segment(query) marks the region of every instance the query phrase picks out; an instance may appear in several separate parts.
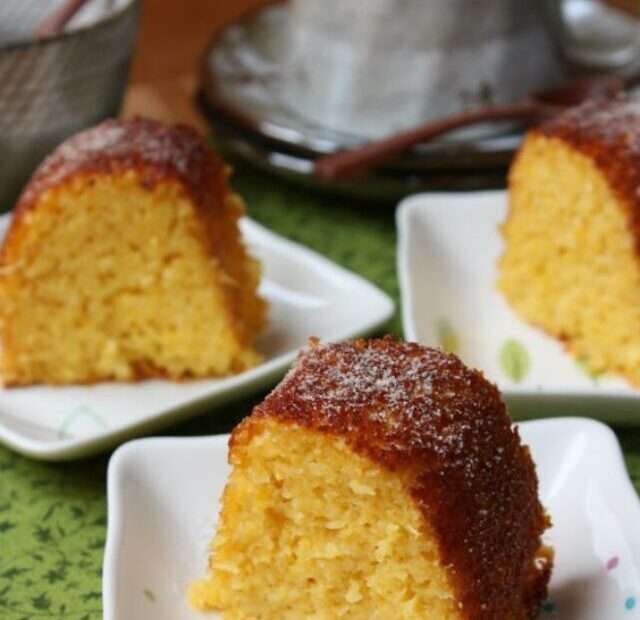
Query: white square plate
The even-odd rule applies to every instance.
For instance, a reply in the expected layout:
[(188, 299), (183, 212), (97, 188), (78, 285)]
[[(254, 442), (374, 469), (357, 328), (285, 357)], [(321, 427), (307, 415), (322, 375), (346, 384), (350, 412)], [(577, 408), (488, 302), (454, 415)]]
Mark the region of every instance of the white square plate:
[[(104, 620), (126, 620), (135, 619), (173, 620), (218, 619), (219, 614), (203, 615), (189, 610), (185, 596), (190, 581), (206, 576), (207, 548), (214, 533), (219, 507), (218, 501), (228, 477), (227, 452), (228, 435), (199, 438), (155, 438), (133, 441), (116, 450), (110, 462), (108, 476), (108, 531), (103, 570)], [(627, 610), (640, 608), (640, 503), (628, 478), (617, 441), (611, 430), (601, 423), (576, 417), (522, 423), (520, 429), (523, 441), (530, 446), (539, 474), (541, 499), (554, 521), (548, 537), (557, 554), (548, 600), (543, 607), (542, 619), (549, 612), (554, 620), (621, 620), (636, 617)]]
[[(252, 254), (263, 262), (264, 275), (260, 290), (270, 304), (269, 327), (258, 347), (266, 360), (257, 367), (233, 377), (180, 383), (157, 380), (134, 383), (103, 383), (90, 386), (53, 387), (43, 386), (0, 389), (0, 442), (34, 458), (57, 460), (81, 457), (104, 450), (132, 436), (144, 434), (274, 383), (283, 375), (300, 348), (313, 336), (332, 341), (363, 335), (383, 324), (393, 314), (394, 304), (388, 296), (365, 280), (306, 248), (283, 238), (245, 218), (241, 223), (243, 234)], [(9, 217), (0, 217), (0, 237), (5, 234)]]
[(421, 194), (407, 199), (399, 205), (396, 217), (399, 237), (398, 254), (398, 270), (402, 302), (402, 316), (405, 339), (433, 346), (440, 345), (459, 354), (466, 363), (481, 370), (498, 385), (514, 416), (520, 418), (555, 415), (559, 412), (597, 417), (609, 423), (638, 423), (640, 419), (640, 391), (632, 388), (621, 378), (610, 376), (592, 377), (558, 341), (519, 318), (496, 288), (496, 266), (503, 244), (498, 228), (507, 215), (507, 193), (502, 191), (453, 194)]

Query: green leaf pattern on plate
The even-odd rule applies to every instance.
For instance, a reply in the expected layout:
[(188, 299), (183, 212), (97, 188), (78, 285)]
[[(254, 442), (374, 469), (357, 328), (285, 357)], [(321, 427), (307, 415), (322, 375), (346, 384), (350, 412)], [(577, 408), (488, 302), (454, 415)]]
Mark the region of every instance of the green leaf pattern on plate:
[(599, 371), (595, 371), (591, 369), (585, 359), (578, 359), (574, 362), (578, 371), (590, 378), (594, 383), (597, 383), (599, 379), (604, 373)]
[(81, 405), (74, 410), (65, 418), (60, 426), (58, 433), (59, 438), (62, 439), (69, 437), (69, 430), (76, 421), (81, 418), (88, 418), (93, 424), (102, 429), (107, 428), (104, 420), (89, 407), (86, 405)]
[(157, 599), (154, 592), (150, 589), (146, 588), (142, 591), (145, 597), (148, 601), (153, 603), (157, 602)]
[(531, 359), (529, 354), (525, 347), (517, 340), (511, 338), (505, 341), (499, 351), (499, 360), (500, 366), (505, 375), (515, 383), (521, 382), (528, 374), (531, 368)]
[(436, 328), (438, 343), (444, 350), (450, 353), (459, 353), (459, 341), (457, 333), (449, 321), (446, 318), (442, 317), (437, 320)]

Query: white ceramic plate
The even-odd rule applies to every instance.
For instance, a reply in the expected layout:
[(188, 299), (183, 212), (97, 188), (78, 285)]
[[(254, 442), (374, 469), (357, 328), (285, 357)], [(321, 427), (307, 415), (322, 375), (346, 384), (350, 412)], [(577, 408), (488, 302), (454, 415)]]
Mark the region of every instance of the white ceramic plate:
[(480, 369), (499, 386), (514, 415), (519, 418), (564, 414), (598, 417), (609, 423), (638, 423), (640, 419), (640, 391), (632, 388), (622, 379), (611, 376), (593, 377), (566, 351), (561, 343), (518, 317), (495, 287), (496, 264), (504, 246), (498, 229), (507, 214), (507, 193), (499, 191), (456, 194), (426, 194), (414, 196), (402, 202), (397, 210), (397, 224), (399, 237), (398, 262), (405, 339), (456, 351), (467, 364)]
[[(0, 389), (0, 442), (34, 458), (53, 460), (76, 458), (101, 451), (132, 436), (149, 432), (273, 383), (283, 375), (298, 351), (312, 336), (334, 341), (368, 333), (386, 321), (393, 314), (394, 304), (387, 295), (363, 279), (300, 245), (289, 241), (271, 232), (252, 221), (245, 219), (241, 223), (244, 237), (252, 253), (263, 262), (264, 274), (261, 291), (270, 303), (269, 328), (258, 347), (266, 359), (259, 367), (229, 378), (178, 383), (157, 380), (126, 384), (104, 383), (91, 386), (56, 387), (41, 386), (22, 388)], [(0, 236), (4, 235), (9, 219), (0, 217)]]
[[(226, 460), (228, 435), (202, 438), (156, 438), (133, 441), (118, 449), (110, 462), (108, 476), (108, 530), (103, 573), (104, 620), (125, 620), (147, 618), (162, 620), (219, 618), (218, 614), (202, 615), (189, 610), (185, 593), (191, 580), (205, 576), (208, 544), (214, 532), (219, 507), (218, 502), (229, 471)], [(522, 423), (520, 427), (523, 441), (530, 445), (540, 479), (541, 499), (555, 522), (547, 538), (557, 553), (549, 600), (543, 607), (554, 620), (630, 620), (640, 608), (640, 503), (628, 478), (616, 437), (605, 425), (578, 417)]]

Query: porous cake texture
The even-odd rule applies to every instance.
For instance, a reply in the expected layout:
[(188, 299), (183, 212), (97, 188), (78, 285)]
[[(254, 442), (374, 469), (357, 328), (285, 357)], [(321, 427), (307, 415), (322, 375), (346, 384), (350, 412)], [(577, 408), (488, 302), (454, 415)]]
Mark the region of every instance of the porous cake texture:
[(562, 340), (576, 357), (587, 364), (592, 373), (613, 372), (622, 374), (633, 384), (640, 385), (640, 103), (622, 96), (614, 100), (585, 103), (546, 123), (528, 135), (511, 169), (509, 180), (509, 216), (502, 229), (506, 249), (499, 263), (498, 286), (513, 307), (522, 317)]
[(495, 387), (452, 355), (413, 344), (387, 339), (315, 346), (303, 353), (284, 381), (232, 432), (229, 459), (233, 469), (224, 493), (218, 531), (212, 543), (208, 578), (191, 586), (190, 601), (199, 610), (219, 609), (225, 620), (317, 620), (354, 619), (523, 620), (535, 617), (545, 593), (552, 563), (551, 552), (540, 542), (548, 520), (539, 502), (536, 473), (527, 448), (523, 447)]
[(9, 231), (0, 253), (0, 375), (5, 385), (86, 383), (104, 380), (130, 380), (152, 377), (179, 379), (225, 375), (246, 369), (260, 361), (254, 345), (264, 328), (266, 305), (256, 292), (260, 276), (258, 263), (246, 253), (237, 223), (243, 211), (242, 201), (228, 187), (225, 167), (194, 130), (184, 125), (168, 126), (152, 120), (136, 119), (125, 121), (109, 120), (66, 141), (37, 169), (18, 202)]

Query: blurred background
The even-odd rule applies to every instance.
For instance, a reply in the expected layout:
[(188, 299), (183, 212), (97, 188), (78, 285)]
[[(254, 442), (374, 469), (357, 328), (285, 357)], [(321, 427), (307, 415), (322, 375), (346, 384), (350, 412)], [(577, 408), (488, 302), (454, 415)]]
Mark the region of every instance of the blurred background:
[(310, 189), (390, 205), (404, 196), (421, 191), (502, 188), (509, 163), (527, 127), (587, 99), (615, 96), (622, 91), (635, 92), (640, 71), (640, 0), (368, 0), (290, 0), (284, 3), (261, 0), (64, 0), (4, 0), (0, 5), (0, 138), (0, 207), (8, 211), (36, 165), (64, 138), (107, 117), (140, 115), (190, 123), (212, 138), (225, 158), (244, 161), (276, 178)]
[(229, 25), (258, 7), (269, 4), (266, 0), (189, 0), (185, 2), (173, 0), (145, 0), (141, 23), (139, 43), (133, 61), (130, 85), (126, 92), (122, 116), (146, 115), (164, 119), (192, 123), (205, 132), (206, 124), (204, 117), (193, 103), (193, 98), (198, 87), (200, 59), (210, 39)]

